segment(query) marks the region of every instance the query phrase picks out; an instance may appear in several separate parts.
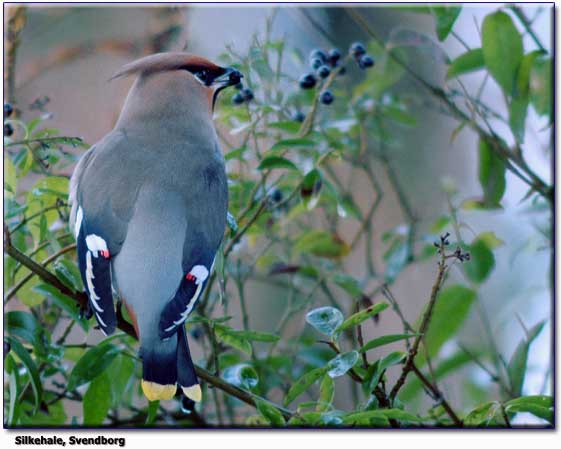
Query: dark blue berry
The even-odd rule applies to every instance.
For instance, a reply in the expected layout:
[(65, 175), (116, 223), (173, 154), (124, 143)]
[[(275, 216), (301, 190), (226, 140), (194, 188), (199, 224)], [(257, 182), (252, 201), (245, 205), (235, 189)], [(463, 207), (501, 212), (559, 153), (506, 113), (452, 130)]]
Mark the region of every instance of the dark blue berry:
[(4, 111), (3, 109), (4, 117), (6, 117), (7, 118), (11, 116), (13, 112), (13, 108), (11, 104), (9, 103), (5, 103), (4, 106)]
[(243, 88), (243, 84), (240, 82), (234, 85), (235, 89), (240, 90)]
[(330, 50), (328, 55), (329, 63), (334, 67), (336, 66), (339, 61), (341, 57), (341, 54), (339, 50), (335, 48), (334, 48)]
[(317, 73), (319, 77), (323, 79), (328, 77), (329, 76), (331, 71), (329, 67), (326, 65), (322, 65), (322, 66), (318, 68)]
[(202, 334), (200, 327), (195, 327), (189, 331), (191, 336), (194, 340), (198, 340), (201, 338)]
[(325, 105), (329, 105), (330, 104), (334, 101), (334, 97), (332, 93), (328, 90), (324, 90), (320, 95), (320, 102)]
[(276, 203), (280, 202), (283, 198), (283, 194), (281, 190), (277, 189), (273, 189), (270, 193), (270, 199), (275, 203)]
[(237, 92), (232, 98), (232, 102), (237, 105), (244, 103), (244, 97), (241, 92)]
[(366, 50), (363, 44), (359, 42), (354, 42), (350, 47), (349, 52), (356, 58), (358, 58), (366, 53)]
[(245, 88), (241, 90), (241, 94), (244, 100), (244, 101), (248, 102), (254, 99), (254, 95), (251, 89), (247, 88)]
[(11, 124), (10, 123), (6, 123), (5, 125), (4, 123), (4, 136), (9, 136), (13, 135), (14, 131), (14, 130)]
[(370, 67), (374, 66), (374, 60), (371, 56), (364, 54), (366, 55), (361, 56), (359, 60), (358, 61), (359, 67), (362, 69), (370, 68)]
[(310, 60), (310, 65), (313, 70), (317, 70), (318, 68), (324, 64), (324, 62), (322, 59), (318, 58), (314, 58)]
[(305, 115), (303, 112), (299, 111), (298, 111), (294, 113), (292, 117), (293, 121), (300, 122), (300, 123), (304, 121), (306, 116)]
[(314, 49), (310, 54), (310, 60), (312, 60), (316, 58), (321, 60), (323, 63), (327, 62), (328, 58), (328, 56), (324, 51), (319, 49)]
[(314, 74), (313, 73), (309, 73), (301, 76), (299, 80), (299, 84), (302, 89), (308, 89), (313, 88), (316, 84), (316, 78)]

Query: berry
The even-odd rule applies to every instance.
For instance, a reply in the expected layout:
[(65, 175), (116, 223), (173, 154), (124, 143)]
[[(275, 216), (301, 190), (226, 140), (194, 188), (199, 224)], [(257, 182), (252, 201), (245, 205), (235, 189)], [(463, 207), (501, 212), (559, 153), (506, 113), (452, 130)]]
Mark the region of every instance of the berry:
[(6, 117), (7, 118), (11, 116), (13, 112), (13, 108), (11, 104), (9, 103), (5, 103), (4, 106), (4, 111), (3, 109), (4, 117)]
[(316, 78), (314, 74), (312, 73), (308, 73), (303, 75), (302, 75), (299, 80), (299, 84), (302, 89), (308, 89), (313, 88), (316, 84)]
[(336, 66), (339, 61), (341, 57), (341, 54), (339, 50), (335, 48), (330, 50), (328, 55), (329, 63), (334, 67)]
[(303, 112), (299, 111), (298, 111), (294, 113), (292, 117), (293, 121), (300, 122), (300, 123), (304, 121), (306, 116), (305, 115)]
[(200, 327), (194, 327), (190, 332), (190, 334), (194, 340), (198, 340), (201, 338), (202, 334)]
[(232, 102), (237, 105), (244, 103), (244, 97), (241, 92), (237, 92), (232, 98)]
[(240, 82), (234, 85), (234, 87), (235, 89), (240, 90), (243, 88), (243, 84)]
[(371, 67), (374, 66), (374, 60), (371, 56), (364, 54), (366, 55), (361, 56), (359, 60), (358, 61), (359, 67), (362, 69), (366, 69)]
[(346, 66), (345, 68), (344, 66), (339, 69), (338, 76), (342, 76), (346, 74)]
[(319, 49), (314, 49), (310, 54), (310, 60), (317, 58), (320, 59), (323, 63), (327, 62), (328, 56), (324, 51)]
[(14, 130), (11, 124), (10, 123), (6, 123), (5, 125), (4, 123), (4, 136), (9, 136), (13, 135), (14, 131)]
[(269, 194), (270, 199), (275, 203), (276, 203), (280, 202), (283, 198), (283, 194), (281, 190), (277, 189), (273, 189)]
[(349, 52), (356, 58), (358, 58), (366, 53), (366, 50), (363, 44), (359, 42), (354, 42), (350, 47)]
[(330, 104), (334, 101), (334, 97), (332, 93), (328, 90), (326, 90), (322, 92), (320, 96), (320, 102), (325, 105), (329, 105)]
[(326, 65), (322, 65), (322, 66), (318, 68), (317, 73), (319, 77), (323, 79), (328, 77), (329, 76), (331, 71), (329, 67)]
[(254, 95), (251, 89), (247, 88), (245, 88), (241, 90), (241, 94), (243, 98), (244, 101), (248, 102), (254, 99)]
[(312, 58), (310, 61), (310, 65), (313, 70), (317, 70), (318, 68), (324, 64), (324, 62), (322, 59), (318, 58)]

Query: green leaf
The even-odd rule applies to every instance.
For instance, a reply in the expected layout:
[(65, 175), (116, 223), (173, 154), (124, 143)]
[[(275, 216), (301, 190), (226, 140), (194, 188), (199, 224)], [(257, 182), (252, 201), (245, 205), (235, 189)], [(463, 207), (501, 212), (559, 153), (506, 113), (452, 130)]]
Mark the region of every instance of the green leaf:
[(409, 422), (422, 422), (421, 418), (417, 416), (400, 409), (380, 409), (376, 410), (352, 412), (343, 417), (343, 423), (346, 425), (376, 425), (380, 420), (384, 425), (388, 424), (389, 419), (394, 419)]
[(493, 253), (484, 240), (478, 238), (473, 243), (469, 245), (470, 260), (463, 265), (464, 270), (468, 278), (475, 283), (479, 284), (486, 280), (493, 269), (495, 265), (495, 258)]
[(224, 155), (225, 161), (229, 161), (234, 159), (242, 161), (244, 158), (245, 153), (248, 149), (248, 147), (244, 146), (237, 148), (230, 151)]
[(494, 232), (490, 231), (480, 233), (477, 237), (477, 240), (483, 241), (489, 249), (493, 250), (500, 246), (504, 245), (504, 241), (499, 238)]
[(223, 325), (215, 324), (214, 329), (216, 337), (219, 341), (243, 352), (249, 355), (253, 354), (251, 345), (247, 339), (239, 335), (239, 331), (236, 331), (233, 329)]
[(502, 11), (498, 11), (486, 16), (483, 22), (482, 29), (482, 45), (485, 64), (492, 76), (502, 88), (505, 94), (510, 97), (514, 91), (517, 72), (523, 57), (523, 45), (521, 36), (509, 15)]
[(450, 79), (464, 74), (473, 72), (485, 68), (485, 63), (482, 48), (469, 50), (453, 60), (448, 69), (446, 77)]
[(294, 250), (299, 253), (309, 253), (318, 257), (329, 258), (338, 258), (346, 256), (349, 253), (350, 249), (349, 245), (336, 235), (322, 230), (312, 230), (300, 235), (293, 246)]
[(382, 107), (381, 113), (386, 117), (402, 125), (412, 127), (416, 126), (417, 122), (416, 117), (411, 114), (403, 108), (395, 106), (388, 105)]
[(348, 372), (356, 363), (359, 357), (358, 351), (351, 351), (346, 353), (340, 354), (338, 355), (328, 362), (327, 366), (328, 370), (327, 374), (333, 378), (342, 376)]
[(60, 292), (57, 288), (49, 284), (41, 283), (32, 287), (32, 291), (38, 293), (44, 297), (48, 297), (59, 307), (66, 311), (70, 317), (76, 321), (86, 332), (89, 328), (88, 321), (80, 317), (80, 313), (79, 309), (76, 305), (76, 301)]
[(436, 6), (432, 7), (429, 7), (436, 21), (436, 31), (438, 39), (441, 41), (445, 40), (451, 31), (453, 26), (461, 11), (462, 7), (450, 6)]
[(307, 372), (302, 376), (292, 385), (284, 399), (284, 405), (286, 406), (299, 396), (318, 380), (327, 373), (327, 367), (320, 367)]
[(54, 269), (55, 273), (60, 280), (68, 287), (74, 291), (82, 291), (82, 282), (79, 270), (76, 264), (65, 258), (61, 258), (56, 261), (54, 265)]
[(16, 339), (12, 337), (6, 337), (11, 346), (11, 351), (17, 355), (25, 367), (29, 376), (32, 389), (34, 394), (35, 412), (36, 413), (42, 400), (43, 392), (41, 381), (38, 368), (34, 361), (29, 354), (26, 348)]
[(344, 318), (343, 314), (337, 309), (326, 305), (325, 307), (317, 308), (311, 311), (306, 314), (306, 322), (322, 333), (331, 336), (339, 325), (343, 322)]
[(408, 244), (404, 239), (397, 238), (392, 241), (390, 248), (384, 253), (383, 258), (386, 263), (386, 268), (384, 273), (384, 277), (388, 283), (393, 282), (406, 265), (409, 257), (409, 251)]
[(286, 422), (282, 414), (278, 409), (268, 402), (261, 399), (256, 399), (256, 405), (259, 412), (272, 426), (276, 427), (281, 426), (285, 426)]
[(553, 75), (552, 58), (541, 58), (534, 61), (533, 67), (531, 71), (530, 80), (530, 99), (534, 108), (538, 114), (548, 116), (552, 121), (553, 105)]
[(84, 417), (84, 425), (89, 426), (101, 426), (107, 415), (112, 402), (111, 387), (112, 380), (108, 377), (106, 373), (103, 374), (96, 377), (90, 384), (84, 396), (82, 405)]
[(316, 407), (316, 411), (324, 412), (329, 410), (333, 401), (334, 397), (334, 381), (330, 375), (325, 375), (320, 385), (320, 389), (318, 403)]
[(523, 144), (525, 133), (525, 125), (527, 110), (529, 104), (530, 98), (529, 94), (530, 90), (530, 77), (532, 68), (535, 60), (542, 53), (539, 51), (533, 51), (524, 56), (518, 70), (516, 82), (516, 89), (509, 107), (509, 125), (517, 141)]
[(276, 151), (280, 149), (293, 148), (313, 148), (318, 144), (314, 141), (309, 139), (303, 138), (296, 138), (294, 139), (288, 139), (279, 141), (271, 147), (270, 151)]
[(235, 331), (235, 334), (240, 337), (244, 338), (251, 341), (267, 342), (272, 343), (277, 342), (280, 338), (280, 336), (269, 333), (264, 332), (250, 331)]
[(367, 374), (364, 379), (365, 381), (363, 386), (371, 390), (375, 388), (378, 384), (382, 376), (387, 369), (392, 366), (402, 363), (406, 359), (407, 355), (405, 352), (395, 351), (382, 358), (378, 360), (369, 367)]
[(533, 396), (527, 396), (516, 398), (505, 403), (505, 411), (508, 413), (527, 412), (532, 414), (553, 424), (554, 424), (554, 411), (553, 413), (554, 402), (552, 396), (538, 395)]
[(500, 202), (504, 194), (506, 187), (506, 177), (505, 179), (506, 168), (503, 161), (491, 148), (489, 144), (484, 140), (479, 140), (479, 180), (484, 192), (484, 205), (489, 208), (495, 208), (500, 207)]
[(353, 299), (360, 297), (364, 294), (363, 293), (359, 283), (355, 278), (347, 274), (343, 273), (334, 273), (331, 278), (331, 281), (347, 292)]
[(147, 412), (147, 416), (145, 421), (145, 425), (148, 426), (152, 426), (156, 420), (160, 403), (159, 399), (158, 401), (149, 401), (148, 406)]
[(296, 134), (300, 131), (301, 123), (293, 121), (279, 121), (277, 122), (272, 122), (267, 125), (269, 128), (278, 129), (286, 132), (290, 134)]
[(22, 311), (11, 311), (6, 313), (5, 317), (7, 326), (6, 330), (8, 335), (16, 336), (25, 341), (32, 344), (36, 348), (42, 348), (43, 344), (42, 340), (43, 336), (43, 327), (31, 313)]
[(398, 341), (416, 337), (421, 334), (394, 334), (390, 335), (387, 335), (380, 337), (371, 340), (358, 350), (362, 353), (375, 348), (392, 343)]
[(16, 170), (10, 158), (6, 154), (4, 157), (4, 195), (6, 199), (14, 198), (17, 192), (17, 179)]
[(125, 395), (136, 383), (136, 379), (134, 375), (136, 367), (135, 361), (130, 357), (121, 353), (114, 359), (103, 375), (110, 380), (110, 386), (112, 403), (112, 407), (119, 407)]
[(500, 411), (500, 404), (496, 401), (492, 401), (480, 405), (474, 409), (464, 418), (463, 422), (466, 427), (472, 427), (485, 426), (492, 425), (495, 418)]
[[(437, 354), (443, 344), (455, 335), (469, 314), (470, 308), (476, 297), (476, 292), (462, 285), (452, 285), (443, 289), (438, 296), (433, 311), (431, 322), (424, 338), (429, 355), (433, 357)], [(418, 321), (417, 329), (422, 319), (422, 314)], [(417, 359), (417, 364), (421, 359), (420, 355)]]
[(530, 345), (540, 333), (543, 329), (545, 325), (545, 321), (541, 321), (530, 329), (526, 338), (525, 338), (519, 343), (512, 356), (508, 364), (508, 369), (507, 369), (513, 394), (519, 397), (522, 393), (522, 390), (527, 367), (527, 362)]
[(277, 156), (270, 156), (263, 159), (260, 163), (257, 168), (259, 170), (267, 170), (278, 169), (283, 168), (298, 171), (298, 169), (294, 163), (287, 159), (283, 157)]
[(388, 304), (384, 302), (380, 302), (371, 306), (352, 315), (348, 318), (340, 325), (335, 329), (334, 333), (338, 334), (347, 329), (357, 326), (363, 322), (376, 315), (387, 308)]
[(222, 376), (226, 381), (234, 385), (250, 390), (254, 388), (258, 385), (259, 381), (258, 375), (254, 368), (250, 365), (246, 363), (241, 363), (228, 367), (223, 371)]
[(112, 344), (102, 343), (97, 346), (91, 348), (83, 354), (74, 367), (68, 379), (68, 390), (71, 391), (84, 384), (91, 381), (101, 374), (111, 363), (116, 356), (122, 351)]

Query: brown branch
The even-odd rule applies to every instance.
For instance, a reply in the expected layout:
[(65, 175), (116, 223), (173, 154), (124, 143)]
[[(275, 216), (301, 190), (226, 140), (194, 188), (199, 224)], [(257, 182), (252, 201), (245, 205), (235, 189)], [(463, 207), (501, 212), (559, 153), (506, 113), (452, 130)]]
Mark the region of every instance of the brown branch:
[(463, 423), (453, 410), (450, 405), (445, 399), (440, 391), (437, 386), (430, 382), (417, 367), (413, 363), (412, 370), (431, 393), (434, 399), (438, 401), (439, 405), (441, 405), (450, 417), (454, 423), (458, 427), (463, 427)]
[(442, 236), (438, 245), (438, 250), (440, 255), (440, 259), (438, 263), (438, 272), (436, 280), (432, 288), (428, 304), (422, 318), (421, 324), (418, 331), (418, 335), (414, 341), (408, 355), (400, 376), (391, 391), (389, 397), (390, 401), (394, 401), (399, 391), (403, 386), (408, 375), (413, 369), (414, 365), (414, 361), (423, 338), (427, 331), (429, 326), (436, 301), (441, 288), (444, 282), (445, 275), (448, 268), (446, 264), (447, 255), (445, 252), (445, 247), (449, 234)]

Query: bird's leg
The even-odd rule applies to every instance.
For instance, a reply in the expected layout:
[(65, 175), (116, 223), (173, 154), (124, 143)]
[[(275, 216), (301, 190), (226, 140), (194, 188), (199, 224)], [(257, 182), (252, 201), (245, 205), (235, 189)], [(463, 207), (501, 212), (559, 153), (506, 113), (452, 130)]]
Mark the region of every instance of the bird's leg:
[(79, 307), (79, 318), (89, 320), (93, 315), (93, 310), (89, 300), (87, 300), (87, 295), (83, 295), (86, 296), (86, 301), (80, 301), (80, 303), (76, 305)]

